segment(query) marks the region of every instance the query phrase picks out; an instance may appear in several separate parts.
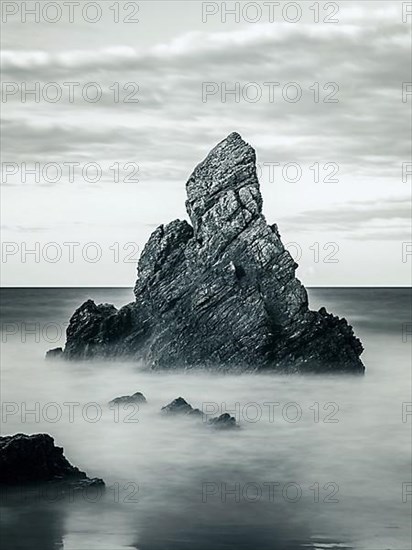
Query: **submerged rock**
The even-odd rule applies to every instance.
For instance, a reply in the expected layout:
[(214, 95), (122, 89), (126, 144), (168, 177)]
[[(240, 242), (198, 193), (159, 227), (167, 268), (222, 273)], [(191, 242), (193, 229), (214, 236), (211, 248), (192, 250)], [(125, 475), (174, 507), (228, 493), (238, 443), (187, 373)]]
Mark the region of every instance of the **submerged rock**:
[(88, 478), (86, 473), (71, 465), (64, 455), (62, 448), (54, 445), (54, 440), (50, 435), (42, 433), (30, 435), (20, 433), (10, 436), (0, 436), (0, 484), (7, 485), (18, 485), (37, 482), (47, 482), (66, 483), (73, 487), (104, 486), (103, 480), (99, 478)]
[(208, 420), (208, 424), (212, 425), (214, 428), (219, 429), (230, 429), (237, 428), (239, 427), (237, 423), (236, 424), (236, 419), (229, 414), (228, 413), (224, 413), (219, 416), (220, 417), (215, 417)]
[(132, 395), (122, 396), (115, 398), (109, 402), (109, 405), (116, 404), (143, 404), (147, 403), (147, 401), (144, 395), (141, 392), (137, 392)]
[(273, 369), (289, 372), (337, 372), (364, 373), (364, 367), (359, 357), (364, 349), (347, 321), (328, 313), (323, 308), (318, 312), (309, 310), (307, 292), (295, 275), (297, 265), (283, 245), (276, 224), (268, 225), (262, 213), (262, 199), (257, 176), (255, 150), (234, 132), (215, 147), (201, 164), (197, 166), (186, 184), (187, 196), (186, 206), (191, 222), (176, 220), (157, 228), (150, 237), (138, 261), (138, 277), (135, 287), (135, 301), (119, 309), (107, 304), (99, 305), (89, 300), (77, 309), (70, 321), (63, 357), (70, 359), (83, 359), (97, 357), (126, 357), (141, 360), (155, 369), (163, 368), (196, 367), (263, 370)]
[(229, 429), (239, 427), (235, 418), (226, 413), (220, 415), (220, 416), (207, 419), (206, 415), (198, 408), (193, 408), (186, 400), (181, 397), (179, 397), (161, 409), (162, 414), (171, 415), (176, 415), (196, 418), (204, 421), (209, 425), (219, 429)]

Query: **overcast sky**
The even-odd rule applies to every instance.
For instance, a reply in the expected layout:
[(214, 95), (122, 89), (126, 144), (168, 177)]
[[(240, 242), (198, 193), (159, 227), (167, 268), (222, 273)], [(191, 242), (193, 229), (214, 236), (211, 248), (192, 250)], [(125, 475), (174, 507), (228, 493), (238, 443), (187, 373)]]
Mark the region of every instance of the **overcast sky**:
[[(196, 164), (228, 133), (236, 131), (256, 149), (266, 220), (278, 223), (282, 238), (300, 265), (297, 274), (305, 285), (410, 285), (412, 261), (411, 230), (411, 178), (401, 172), (410, 168), (412, 93), (403, 83), (411, 82), (411, 14), (403, 23), (403, 2), (353, 2), (319, 3), (319, 15), (309, 8), (314, 2), (301, 2), (284, 10), (285, 2), (271, 8), (254, 2), (236, 23), (232, 15), (223, 22), (221, 2), (119, 2), (119, 24), (111, 2), (101, 2), (101, 20), (92, 24), (76, 11), (72, 23), (64, 9), (60, 23), (47, 22), (56, 15), (51, 9), (35, 23), (29, 14), (23, 23), (20, 3), (18, 13), (3, 17), (2, 31), (3, 65), (2, 238), (3, 242), (2, 285), (8, 286), (133, 286), (138, 253), (156, 226), (186, 216), (184, 184)], [(24, 164), (31, 170), (38, 162), (42, 173), (38, 182), (30, 175), (23, 181)], [(96, 173), (92, 164), (84, 178), (81, 170), (90, 162), (102, 168), (99, 182), (91, 182)], [(24, 96), (23, 85), (33, 89), (37, 81), (41, 97)], [(239, 93), (222, 99), (222, 88), (234, 89), (239, 82)], [(91, 100), (100, 89), (103, 97), (94, 103), (82, 98), (84, 86)], [(52, 165), (44, 173), (46, 163), (58, 163), (61, 177)], [(24, 250), (38, 247), (35, 254), (24, 256)], [(74, 175), (71, 182), (68, 163), (73, 163)], [(61, 99), (53, 104), (56, 90), (62, 93)], [(92, 8), (86, 14), (90, 20), (97, 13)], [(340, 22), (322, 22), (327, 16)], [(118, 167), (119, 182), (113, 181)]]

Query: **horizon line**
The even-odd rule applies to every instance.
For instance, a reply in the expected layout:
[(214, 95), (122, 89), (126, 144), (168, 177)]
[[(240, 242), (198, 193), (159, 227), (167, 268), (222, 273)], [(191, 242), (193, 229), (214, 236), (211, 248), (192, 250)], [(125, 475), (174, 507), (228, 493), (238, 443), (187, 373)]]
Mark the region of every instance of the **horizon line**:
[[(0, 286), (0, 290), (15, 289), (126, 289), (133, 290), (134, 286), (111, 286), (101, 285), (93, 286), (87, 285), (89, 286)], [(307, 288), (389, 288), (399, 288), (412, 289), (412, 285), (303, 285)]]

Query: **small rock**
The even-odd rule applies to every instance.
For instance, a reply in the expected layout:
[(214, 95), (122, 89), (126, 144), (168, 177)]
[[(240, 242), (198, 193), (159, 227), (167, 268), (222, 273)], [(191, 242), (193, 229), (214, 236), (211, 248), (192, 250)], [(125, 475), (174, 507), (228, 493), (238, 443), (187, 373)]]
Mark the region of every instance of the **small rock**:
[[(163, 414), (188, 416), (193, 417), (206, 422), (206, 415), (198, 408), (194, 409), (186, 400), (181, 397), (179, 397), (160, 410)], [(219, 416), (207, 420), (207, 424), (217, 429), (230, 429), (239, 427), (235, 418), (226, 413)]]
[(46, 359), (52, 359), (61, 358), (63, 355), (63, 351), (62, 347), (59, 347), (48, 350), (46, 353)]
[(177, 397), (179, 398), (175, 399), (170, 403), (162, 408), (161, 411), (164, 414), (171, 414), (175, 415), (176, 414), (183, 415), (194, 414), (194, 410), (195, 411), (199, 409), (193, 409), (191, 405), (187, 401), (181, 397)]
[(217, 429), (231, 429), (240, 427), (236, 424), (236, 419), (228, 414), (229, 413), (224, 413), (217, 417), (212, 418), (208, 420), (208, 424), (212, 426)]
[(130, 396), (131, 395), (122, 396), (115, 398), (109, 402), (109, 405), (115, 404), (119, 405), (122, 404), (140, 404), (147, 403), (147, 401), (144, 395), (140, 392), (137, 392), (132, 395)]

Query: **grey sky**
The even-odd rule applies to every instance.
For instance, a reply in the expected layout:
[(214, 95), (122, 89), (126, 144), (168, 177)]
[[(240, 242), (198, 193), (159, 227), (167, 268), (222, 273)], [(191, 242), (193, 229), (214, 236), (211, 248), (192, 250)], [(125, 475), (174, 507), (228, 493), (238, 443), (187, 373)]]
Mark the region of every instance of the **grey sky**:
[[(402, 166), (410, 162), (412, 94), (402, 97), (402, 83), (411, 82), (411, 17), (402, 22), (403, 2), (337, 2), (339, 23), (313, 23), (312, 2), (301, 2), (302, 19), (294, 24), (282, 18), (282, 1), (271, 24), (263, 3), (260, 22), (221, 20), (221, 3), (208, 3), (220, 11), (202, 23), (202, 2), (139, 2), (138, 23), (113, 23), (112, 2), (102, 2), (102, 20), (94, 25), (77, 17), (72, 24), (63, 17), (61, 23), (22, 23), (20, 12), (3, 23), (3, 82), (15, 83), (18, 92), (2, 98), (3, 162), (18, 164), (17, 174), (2, 177), (2, 240), (12, 244), (2, 268), (4, 285), (131, 285), (135, 277), (135, 261), (123, 262), (130, 246), (114, 261), (116, 246), (134, 241), (140, 249), (155, 226), (184, 215), (184, 184), (194, 167), (214, 145), (232, 131), (237, 131), (257, 150), (265, 213), (269, 222), (277, 222), (285, 243), (299, 243), (298, 275), (307, 285), (410, 285), (412, 256), (402, 260), (402, 251), (412, 239), (410, 233), (411, 176), (402, 175)], [(64, 94), (59, 102), (20, 100), (23, 81), (30, 87), (37, 81), (42, 92), (47, 82), (56, 82)], [(53, 184), (42, 176), (37, 184), (31, 176), (23, 184), (21, 162), (33, 169), (34, 163), (57, 163), (63, 167), (61, 180)], [(76, 252), (92, 240), (100, 246), (102, 258), (96, 263), (85, 260), (80, 252), (71, 263), (64, 242), (81, 242)], [(93, 81), (102, 89), (102, 99), (93, 104), (84, 100), (79, 89)], [(88, 163), (97, 163), (103, 169), (100, 181), (94, 184), (82, 177), (81, 168)], [(56, 262), (45, 261), (41, 253), (51, 240), (61, 247), (63, 257)], [(132, 175), (140, 181), (113, 183), (114, 163), (132, 163), (120, 176)], [(221, 101), (222, 82), (232, 89), (238, 81), (241, 92), (236, 102), (232, 95)], [(22, 262), (21, 249), (39, 241), (40, 256), (33, 255)], [(337, 244), (336, 262), (325, 262), (330, 242)], [(72, 104), (64, 82), (78, 82)], [(303, 92), (300, 100), (292, 103), (282, 96), (282, 89), (292, 97), (296, 90)], [(69, 181), (67, 163), (79, 163), (73, 183)], [(121, 101), (128, 95), (139, 102), (113, 102), (117, 81)], [(203, 83), (208, 81), (215, 94), (201, 97)], [(294, 181), (295, 167), (283, 168), (286, 163), (299, 163), (300, 181)], [(263, 95), (257, 102), (248, 101), (255, 90)], [(320, 18), (325, 18), (324, 3), (320, 3)]]

